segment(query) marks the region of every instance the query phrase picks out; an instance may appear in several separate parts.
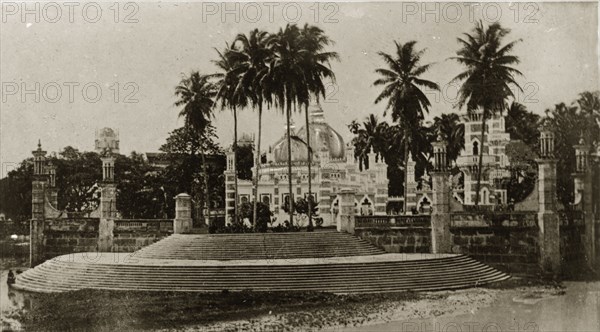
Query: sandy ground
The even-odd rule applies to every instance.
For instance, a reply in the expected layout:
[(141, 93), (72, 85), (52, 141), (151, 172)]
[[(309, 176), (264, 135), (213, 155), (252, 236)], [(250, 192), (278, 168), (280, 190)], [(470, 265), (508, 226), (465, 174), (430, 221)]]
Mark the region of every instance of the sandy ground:
[(457, 315), (475, 311), (482, 307), (488, 306), (494, 301), (501, 290), (478, 288), (454, 291), (429, 292), (421, 294), (421, 299), (406, 302), (386, 301), (375, 303), (358, 303), (352, 310), (340, 311), (335, 308), (320, 309), (313, 311), (280, 313), (274, 312), (249, 321), (235, 320), (213, 324), (209, 326), (188, 327), (185, 331), (305, 331), (320, 330), (331, 331), (347, 327), (368, 326), (393, 321), (399, 321), (446, 315)]
[(388, 300), (372, 303), (358, 303), (350, 310), (341, 311), (334, 308), (330, 308), (301, 312), (271, 313), (249, 321), (235, 320), (213, 324), (208, 326), (195, 326), (189, 327), (184, 331), (313, 331), (368, 330), (369, 326), (378, 325), (393, 322), (412, 321), (435, 317), (439, 318), (456, 316), (470, 313), (473, 314), (479, 310), (490, 306), (501, 296), (510, 296), (515, 302), (534, 303), (546, 299), (564, 295), (564, 291), (561, 287), (538, 285), (504, 289), (482, 288), (476, 288), (453, 291), (442, 291), (421, 293), (419, 299), (412, 301), (396, 301)]

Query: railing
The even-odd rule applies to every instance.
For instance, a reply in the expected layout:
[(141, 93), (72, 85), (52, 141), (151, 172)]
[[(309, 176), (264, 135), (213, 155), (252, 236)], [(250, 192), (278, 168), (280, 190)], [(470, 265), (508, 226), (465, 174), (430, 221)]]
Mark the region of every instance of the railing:
[(356, 227), (374, 227), (378, 228), (397, 227), (429, 227), (431, 222), (430, 215), (385, 215), (381, 216), (356, 216), (355, 221)]
[(122, 231), (135, 231), (158, 232), (168, 232), (173, 231), (173, 219), (119, 219), (115, 221), (115, 230)]

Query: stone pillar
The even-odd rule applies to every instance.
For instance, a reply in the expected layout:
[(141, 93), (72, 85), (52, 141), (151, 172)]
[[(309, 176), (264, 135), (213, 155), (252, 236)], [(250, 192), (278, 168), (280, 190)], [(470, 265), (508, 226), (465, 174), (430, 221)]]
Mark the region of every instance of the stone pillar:
[(33, 267), (43, 262), (44, 258), (44, 250), (43, 246), (44, 240), (44, 224), (45, 216), (44, 212), (45, 198), (45, 193), (47, 185), (47, 177), (44, 171), (45, 167), (45, 159), (46, 151), (41, 150), (41, 142), (38, 142), (38, 149), (32, 152), (34, 156), (34, 170), (32, 184), (32, 218), (30, 222), (30, 266)]
[(446, 142), (438, 138), (437, 142), (433, 143), (434, 157), (434, 170), (431, 174), (432, 180), (432, 207), (431, 222), (432, 244), (432, 253), (451, 253), (452, 245), (452, 237), (450, 231), (450, 187), (449, 178), (450, 174), (447, 169)]
[(541, 267), (543, 272), (556, 276), (560, 274), (561, 265), (560, 242), (560, 223), (557, 211), (556, 182), (556, 166), (557, 162), (554, 156), (554, 134), (550, 131), (545, 130), (541, 132), (540, 145), (540, 158), (536, 159), (538, 166), (538, 221), (539, 231), (540, 261)]
[(592, 179), (592, 175), (591, 168), (589, 164), (589, 154), (590, 146), (586, 145), (582, 137), (578, 145), (574, 145), (576, 156), (576, 173), (573, 174), (574, 180), (575, 195), (576, 201), (581, 207), (583, 212), (583, 217), (585, 225), (584, 244), (586, 260), (590, 268), (595, 268), (594, 262), (596, 258), (595, 245), (595, 219), (593, 206)]
[(114, 238), (114, 221), (117, 217), (116, 192), (116, 185), (114, 182), (114, 165), (115, 157), (110, 154), (101, 158), (102, 162), (102, 166), (103, 180), (101, 184), (100, 209), (100, 216), (98, 240), (98, 251), (103, 252), (108, 252), (112, 251)]
[(348, 188), (346, 188), (341, 190), (339, 194), (340, 198), (339, 203), (340, 211), (338, 216), (337, 225), (337, 232), (344, 232), (354, 234), (355, 226), (355, 191)]
[(181, 193), (175, 197), (176, 203), (176, 214), (174, 222), (174, 234), (180, 234), (189, 233), (192, 228), (192, 221), (191, 214), (192, 210), (191, 201), (191, 196), (185, 193)]

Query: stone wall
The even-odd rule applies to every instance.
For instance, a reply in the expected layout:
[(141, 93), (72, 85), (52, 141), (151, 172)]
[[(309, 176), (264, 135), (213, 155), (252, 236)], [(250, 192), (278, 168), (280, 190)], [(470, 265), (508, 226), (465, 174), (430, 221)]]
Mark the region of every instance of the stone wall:
[(80, 252), (90, 252), (97, 251), (98, 247), (98, 242), (99, 218), (62, 218), (60, 219), (48, 219), (44, 221), (43, 251), (44, 259), (48, 259), (65, 254)]
[(569, 276), (582, 271), (586, 266), (586, 253), (584, 244), (586, 228), (581, 211), (575, 211), (565, 212), (559, 212), (560, 228), (560, 247), (562, 271), (564, 275)]
[(142, 248), (143, 247), (152, 244), (173, 233), (173, 220), (167, 219), (136, 219), (126, 220), (115, 220), (113, 235), (114, 236), (112, 250), (114, 252), (132, 252)]
[(431, 250), (431, 229), (428, 227), (397, 227), (361, 227), (355, 229), (355, 235), (388, 252), (397, 253), (429, 253)]
[(540, 256), (538, 236), (537, 216), (535, 212), (485, 213), (463, 213), (452, 213), (450, 230), (452, 237), (452, 252), (466, 254), (474, 258), (511, 274), (537, 274), (539, 270), (539, 262)]
[(44, 220), (43, 251), (45, 260), (58, 256), (71, 253), (84, 252), (110, 251), (115, 252), (132, 252), (157, 241), (173, 233), (173, 220), (168, 219), (148, 220), (137, 219), (133, 220), (114, 220), (114, 226), (111, 239), (107, 249), (103, 250), (99, 248), (100, 218), (61, 218)]

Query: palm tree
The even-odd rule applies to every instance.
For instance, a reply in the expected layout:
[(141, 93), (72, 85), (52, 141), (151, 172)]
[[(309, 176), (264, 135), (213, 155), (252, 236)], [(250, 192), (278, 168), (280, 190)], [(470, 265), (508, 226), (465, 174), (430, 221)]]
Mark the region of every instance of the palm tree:
[(213, 61), (222, 72), (212, 76), (218, 78), (216, 98), (221, 104), (222, 109), (228, 108), (233, 112), (234, 120), (234, 131), (233, 150), (234, 160), (233, 164), (234, 170), (234, 189), (235, 193), (234, 212), (234, 222), (238, 222), (238, 186), (237, 163), (237, 143), (238, 139), (237, 130), (238, 125), (237, 120), (237, 109), (247, 107), (247, 97), (242, 89), (237, 88), (241, 77), (240, 73), (241, 69), (239, 65), (240, 59), (240, 54), (235, 48), (235, 44), (227, 45), (223, 52), (216, 50), (219, 59)]
[(520, 140), (532, 148), (537, 147), (540, 133), (538, 125), (540, 121), (540, 116), (528, 111), (524, 105), (517, 102), (513, 101), (507, 109), (505, 123), (506, 132), (510, 134), (511, 139)]
[[(174, 105), (182, 108), (179, 114), (180, 117), (184, 117), (186, 125), (202, 135), (210, 125), (213, 114), (214, 99), (216, 96), (216, 90), (214, 85), (209, 80), (211, 75), (202, 75), (197, 71), (193, 71), (189, 77), (183, 77), (175, 89), (175, 94), (178, 98)], [(211, 205), (210, 192), (208, 182), (208, 175), (206, 159), (205, 157), (206, 151), (204, 146), (201, 155), (203, 167), (203, 174), (205, 194), (205, 198), (207, 209), (207, 217), (210, 224)]]
[(385, 122), (379, 122), (379, 119), (373, 114), (371, 114), (361, 123), (354, 121), (349, 125), (349, 129), (355, 136), (352, 141), (352, 142), (355, 147), (355, 154), (358, 159), (361, 166), (372, 167), (372, 165), (367, 165), (368, 157), (368, 153), (372, 151), (377, 154), (378, 158), (384, 158), (393, 144), (389, 141), (390, 137), (389, 125)]
[(586, 127), (586, 136), (590, 143), (598, 142), (600, 139), (600, 91), (591, 92), (587, 91), (580, 94), (578, 100), (576, 101), (583, 115), (589, 119), (588, 123)]
[[(414, 47), (417, 41), (409, 41), (403, 45), (395, 41), (396, 53), (395, 57), (383, 52), (377, 52), (384, 60), (388, 68), (380, 68), (375, 70), (381, 77), (374, 82), (374, 86), (384, 86), (383, 90), (375, 100), (376, 104), (387, 98), (386, 112), (391, 109), (392, 120), (399, 123), (402, 128), (404, 145), (404, 162), (405, 166), (404, 177), (404, 183), (407, 183), (407, 167), (409, 148), (411, 141), (412, 134), (419, 131), (424, 116), (424, 112), (428, 112), (431, 105), (427, 97), (421, 89), (426, 88), (433, 90), (439, 90), (439, 86), (434, 82), (420, 78), (430, 68), (431, 64), (421, 65), (419, 63), (425, 50), (416, 51)], [(407, 189), (404, 185), (404, 212), (407, 208), (406, 203)]]
[(272, 88), (271, 93), (277, 104), (285, 113), (286, 117), (287, 130), (286, 134), (287, 142), (288, 167), (289, 213), (290, 224), (293, 225), (294, 202), (293, 196), (292, 179), (291, 141), (292, 137), (290, 119), (292, 110), (309, 102), (309, 92), (306, 82), (303, 63), (304, 51), (300, 42), (300, 29), (294, 24), (288, 24), (284, 29), (280, 29), (279, 32), (271, 37), (268, 42), (269, 48), (273, 50), (273, 56), (269, 64), (269, 70), (265, 79)]
[[(323, 52), (325, 47), (334, 43), (329, 37), (325, 35), (323, 30), (318, 27), (305, 24), (300, 33), (300, 42), (302, 50), (304, 53), (302, 67), (304, 68), (305, 82), (308, 90), (315, 98), (318, 103), (320, 97), (326, 98), (326, 88), (322, 79), (329, 79), (335, 83), (335, 75), (330, 67), (331, 60), (339, 60), (339, 55), (335, 52)], [(310, 124), (308, 110), (309, 103), (305, 103), (305, 121), (307, 152), (308, 170), (309, 175), (308, 180), (308, 230), (312, 230), (312, 205), (313, 201), (312, 188), (312, 153), (310, 135)]]
[(447, 114), (443, 114), (434, 118), (434, 122), (431, 129), (433, 130), (431, 140), (435, 141), (440, 134), (447, 142), (447, 156), (449, 161), (455, 161), (463, 148), (464, 149), (465, 142), (464, 141), (464, 125), (460, 120), (459, 114), (454, 113)]
[(253, 179), (253, 220), (256, 225), (257, 218), (257, 208), (258, 182), (260, 167), (261, 139), (262, 129), (262, 116), (263, 106), (266, 100), (268, 106), (271, 101), (269, 87), (264, 79), (268, 71), (267, 63), (271, 60), (272, 55), (271, 50), (267, 47), (267, 43), (269, 36), (267, 32), (257, 29), (253, 29), (248, 36), (239, 33), (234, 42), (242, 45), (239, 51), (240, 55), (239, 65), (241, 77), (236, 88), (238, 94), (242, 94), (248, 97), (253, 106), (258, 109), (258, 137), (257, 146), (255, 154), (255, 175)]
[(494, 115), (503, 111), (508, 97), (515, 97), (508, 84), (512, 84), (521, 90), (513, 75), (522, 75), (522, 73), (511, 66), (519, 63), (519, 57), (510, 54), (514, 47), (520, 40), (513, 41), (501, 47), (502, 40), (511, 30), (503, 28), (499, 23), (494, 23), (486, 28), (481, 21), (476, 23), (471, 33), (464, 33), (464, 37), (456, 39), (462, 47), (456, 52), (457, 56), (450, 58), (467, 67), (465, 71), (456, 76), (452, 81), (463, 81), (459, 94), (458, 108), (461, 108), (466, 105), (469, 114), (482, 110), (481, 119), (482, 123), (481, 130), (481, 141), (482, 147), (479, 152), (475, 206), (479, 204), (482, 169), (482, 161), (484, 138), (486, 127), (486, 120)]

